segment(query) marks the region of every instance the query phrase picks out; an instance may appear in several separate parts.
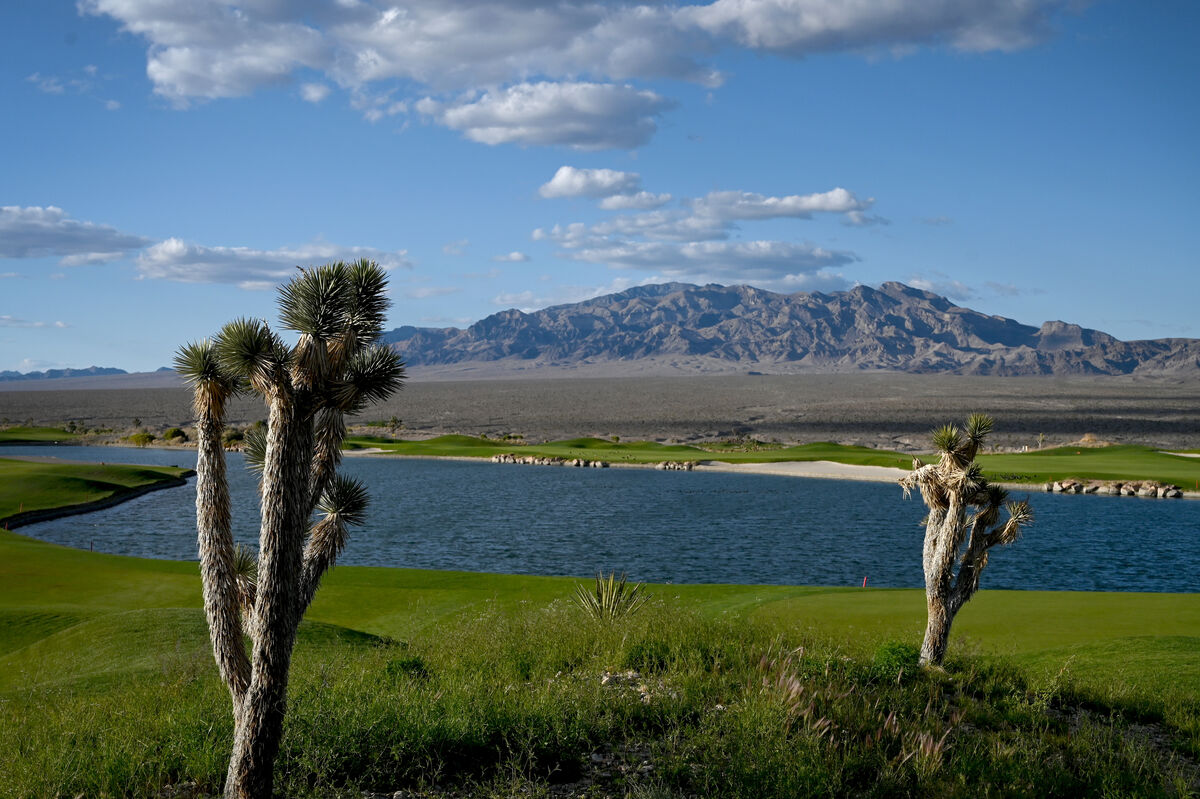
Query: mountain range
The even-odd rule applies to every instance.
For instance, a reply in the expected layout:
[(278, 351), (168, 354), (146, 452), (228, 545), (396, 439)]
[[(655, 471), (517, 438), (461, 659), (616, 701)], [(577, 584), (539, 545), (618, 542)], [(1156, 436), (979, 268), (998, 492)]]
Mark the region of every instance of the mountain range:
[(860, 285), (844, 292), (781, 294), (754, 287), (672, 283), (642, 286), (577, 303), (555, 306), (528, 313), (515, 309), (498, 312), (463, 329), (403, 326), (383, 334), (383, 341), (399, 352), (410, 366), (441, 367), (488, 365), (495, 371), (649, 364), (676, 371), (843, 372), (869, 370), (980, 375), (1192, 375), (1200, 371), (1200, 340), (1180, 338), (1122, 341), (1104, 332), (1054, 320), (1037, 327), (961, 307), (942, 296), (893, 281), (876, 288)]
[(128, 374), (125, 370), (117, 368), (92, 366), (85, 368), (74, 368), (50, 369), (43, 371), (20, 372), (12, 370), (0, 371), (0, 381), (50, 380), (63, 378), (82, 377), (90, 377)]

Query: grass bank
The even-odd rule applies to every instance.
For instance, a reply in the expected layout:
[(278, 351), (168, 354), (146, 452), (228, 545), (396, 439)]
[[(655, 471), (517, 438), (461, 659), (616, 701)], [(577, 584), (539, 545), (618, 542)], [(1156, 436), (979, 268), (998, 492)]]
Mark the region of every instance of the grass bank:
[[(413, 790), (441, 797), (450, 788), (472, 796), (977, 796), (983, 793), (1017, 796), (1182, 796), (1200, 790), (1200, 595), (980, 592), (957, 620), (946, 674), (924, 673), (913, 667), (925, 610), (921, 591), (772, 586), (647, 586), (653, 598), (640, 613), (611, 624), (595, 624), (569, 599), (577, 579), (340, 566), (329, 575), (301, 630), (280, 770), (280, 787), (287, 796), (360, 796), (362, 791)], [(0, 531), (0, 748), (0, 793), (16, 796), (94, 795), (154, 796), (167, 784), (215, 789), (223, 774), (231, 735), (227, 692), (219, 684), (208, 648), (196, 564), (129, 558), (77, 551)]]
[(69, 443), (82, 437), (77, 434), (69, 432), (65, 429), (50, 427), (32, 427), (17, 426), (0, 429), (0, 444), (44, 444)]
[(77, 463), (0, 458), (0, 525), (12, 528), (34, 521), (108, 506), (155, 489), (181, 485), (191, 470), (174, 467), (161, 467), (118, 464)]
[[(708, 447), (641, 441), (624, 442), (597, 438), (581, 438), (530, 445), (518, 440), (501, 440), (455, 435), (449, 435), (423, 440), (406, 441), (377, 436), (355, 436), (346, 440), (347, 450), (378, 449), (391, 454), (425, 457), (466, 457), (489, 458), (502, 452), (535, 457), (604, 461), (615, 464), (648, 464), (666, 461), (716, 461), (730, 463), (761, 463), (827, 461), (856, 465), (911, 468), (912, 455), (892, 451), (822, 442), (787, 447), (757, 444), (719, 444)], [(1026, 453), (982, 454), (978, 459), (989, 479), (998, 482), (1038, 484), (1071, 478), (1086, 480), (1149, 480), (1178, 485), (1187, 490), (1200, 490), (1200, 459), (1184, 457), (1141, 446), (1121, 445), (1102, 447), (1062, 447)]]

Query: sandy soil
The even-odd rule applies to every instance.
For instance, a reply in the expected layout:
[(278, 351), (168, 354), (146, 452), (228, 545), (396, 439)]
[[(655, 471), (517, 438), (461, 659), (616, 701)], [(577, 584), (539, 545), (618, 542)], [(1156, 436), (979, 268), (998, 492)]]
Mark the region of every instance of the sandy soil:
[[(454, 432), (500, 436), (519, 433), (532, 442), (586, 435), (685, 442), (747, 436), (796, 444), (824, 440), (913, 451), (926, 447), (930, 429), (978, 410), (993, 414), (997, 423), (992, 442), (1005, 447), (1035, 446), (1041, 433), (1049, 444), (1074, 442), (1089, 433), (1104, 441), (1145, 444), (1165, 449), (1200, 448), (1200, 380), (1108, 378), (1010, 378), (864, 373), (839, 375), (797, 375), (585, 378), (571, 377), (460, 381), (414, 379), (393, 399), (364, 413), (360, 421), (402, 419), (406, 438)], [(152, 430), (191, 423), (190, 392), (179, 388), (145, 388), (136, 390), (0, 391), (0, 422), (50, 424), (73, 420), (87, 427), (129, 428), (135, 418)], [(261, 401), (245, 397), (232, 403), (231, 421), (242, 424), (266, 417)]]
[(695, 468), (699, 471), (745, 473), (797, 477), (826, 478), (858, 480), (876, 482), (895, 482), (908, 472), (898, 468), (845, 464), (826, 461), (769, 463), (726, 463), (709, 461), (702, 463)]

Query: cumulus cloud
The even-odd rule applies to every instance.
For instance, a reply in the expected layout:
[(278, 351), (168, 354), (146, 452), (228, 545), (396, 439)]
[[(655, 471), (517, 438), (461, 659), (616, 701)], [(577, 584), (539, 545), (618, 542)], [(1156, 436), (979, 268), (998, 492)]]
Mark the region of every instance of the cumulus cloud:
[[(147, 43), (147, 72), (156, 93), (183, 107), (193, 100), (242, 96), (264, 87), (320, 76), (300, 89), (302, 99), (319, 103), (332, 84), (364, 97), (404, 88), (414, 93), (385, 106), (370, 103), (362, 112), (372, 122), (398, 112), (422, 94), (433, 95), (427, 115), (483, 143), (557, 144), (588, 149), (637, 147), (655, 133), (653, 119), (670, 105), (658, 95), (641, 96), (623, 83), (667, 78), (717, 88), (724, 78), (708, 61), (720, 50), (742, 50), (796, 57), (831, 51), (903, 53), (921, 47), (946, 46), (965, 51), (1011, 50), (1031, 45), (1047, 33), (1050, 16), (1078, 0), (804, 0), (726, 0), (689, 4), (580, 0), (411, 0), (401, 5), (363, 0), (288, 3), (258, 0), (191, 0), (185, 4), (154, 0), (78, 0), (80, 13), (108, 17)], [(544, 98), (556, 84), (561, 94), (580, 94), (579, 86), (606, 87), (608, 108), (588, 112), (579, 105), (600, 104), (598, 89), (586, 103), (578, 99), (564, 120), (561, 96), (553, 103), (559, 111), (544, 119), (532, 103), (505, 110), (533, 85)], [(30, 78), (47, 92), (63, 91), (62, 80), (35, 75)], [(533, 116), (527, 126), (508, 111)], [(468, 101), (451, 99), (465, 92), (475, 97)]]
[(859, 200), (851, 191), (838, 187), (827, 192), (779, 197), (768, 196), (744, 191), (715, 191), (691, 203), (694, 214), (725, 220), (782, 218), (786, 217), (809, 219), (815, 213), (843, 213), (860, 212), (871, 206), (873, 199)]
[(545, 198), (569, 198), (580, 197), (603, 198), (615, 195), (632, 194), (639, 190), (641, 183), (640, 174), (608, 169), (583, 169), (565, 165), (559, 168), (551, 179), (539, 188), (539, 194)]
[(193, 283), (221, 283), (232, 284), (244, 289), (267, 289), (292, 276), (297, 266), (307, 266), (335, 260), (354, 260), (368, 257), (387, 269), (412, 267), (405, 251), (390, 252), (364, 247), (346, 247), (320, 242), (299, 247), (264, 250), (242, 247), (209, 247), (187, 243), (175, 237), (147, 247), (138, 257), (136, 263), (142, 277)]
[(656, 118), (675, 104), (656, 93), (631, 86), (604, 83), (543, 81), (536, 83), (521, 83), (503, 89), (489, 90), (480, 95), (443, 102), (427, 97), (415, 104), (417, 111), (445, 126), (461, 132), (469, 139), (486, 144), (559, 145), (581, 150), (635, 148), (647, 142), (657, 130)]
[[(655, 210), (617, 216), (592, 225), (577, 223), (533, 231), (534, 240), (552, 240), (568, 248), (590, 246), (613, 237), (634, 237), (665, 241), (695, 242), (727, 239), (740, 222), (785, 218), (810, 219), (817, 213), (842, 214), (849, 224), (868, 224), (862, 214), (875, 203), (873, 198), (859, 199), (854, 193), (839, 187), (823, 193), (777, 197), (742, 191), (714, 191), (700, 198), (683, 200), (687, 209)], [(629, 207), (638, 208), (645, 191), (627, 195), (616, 194), (601, 201), (602, 207), (607, 200), (628, 200)], [(650, 209), (656, 204), (647, 202)]]
[(847, 265), (859, 259), (853, 253), (829, 250), (809, 244), (770, 241), (723, 242), (691, 242), (680, 244), (661, 242), (622, 242), (603, 247), (582, 249), (568, 254), (573, 259), (623, 268), (656, 269), (669, 276), (701, 273), (737, 276), (743, 279), (778, 279), (790, 274), (815, 272), (822, 269)]
[(603, 198), (599, 203), (600, 208), (607, 210), (645, 210), (658, 208), (671, 201), (672, 195), (668, 193), (657, 194), (645, 191), (639, 191), (632, 194), (620, 194)]
[(148, 244), (149, 240), (142, 237), (122, 232), (113, 227), (70, 218), (64, 210), (55, 206), (38, 207), (0, 206), (0, 258), (25, 258), (60, 257), (64, 265), (70, 266), (111, 261)]
[(460, 256), (464, 254), (469, 244), (469, 239), (463, 239), (446, 243), (442, 248), (442, 252), (447, 255)]
[(608, 169), (582, 169), (563, 165), (556, 172), (552, 179), (539, 188), (539, 194), (546, 198), (572, 198), (583, 197), (599, 199), (599, 206), (606, 210), (643, 210), (661, 207), (672, 199), (671, 194), (654, 194), (641, 189), (641, 179), (639, 174)]
[(952, 3), (932, 0), (864, 0), (850, 4), (841, 0), (717, 0), (711, 4), (682, 6), (676, 13), (677, 23), (696, 26), (716, 37), (758, 51), (767, 51), (798, 57), (824, 52), (887, 48), (892, 49), (942, 43), (964, 51), (1008, 51), (1030, 46), (1047, 34), (1049, 14), (1069, 5), (1065, 0), (961, 0)]
[(509, 262), (516, 263), (527, 262), (531, 260), (530, 256), (524, 253), (517, 251), (513, 251), (509, 253), (493, 256), (492, 260), (499, 262)]

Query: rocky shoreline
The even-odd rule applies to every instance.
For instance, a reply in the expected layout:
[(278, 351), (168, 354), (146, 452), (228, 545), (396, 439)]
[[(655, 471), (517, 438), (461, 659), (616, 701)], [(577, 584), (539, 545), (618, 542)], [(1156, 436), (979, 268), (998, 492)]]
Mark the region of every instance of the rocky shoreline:
[(1073, 480), (1066, 480), (1043, 484), (1043, 490), (1048, 493), (1096, 494), (1118, 496), (1134, 496), (1146, 498), (1182, 498), (1186, 495), (1181, 487), (1171, 484), (1164, 484), (1151, 481), (1094, 481), (1084, 482)]

